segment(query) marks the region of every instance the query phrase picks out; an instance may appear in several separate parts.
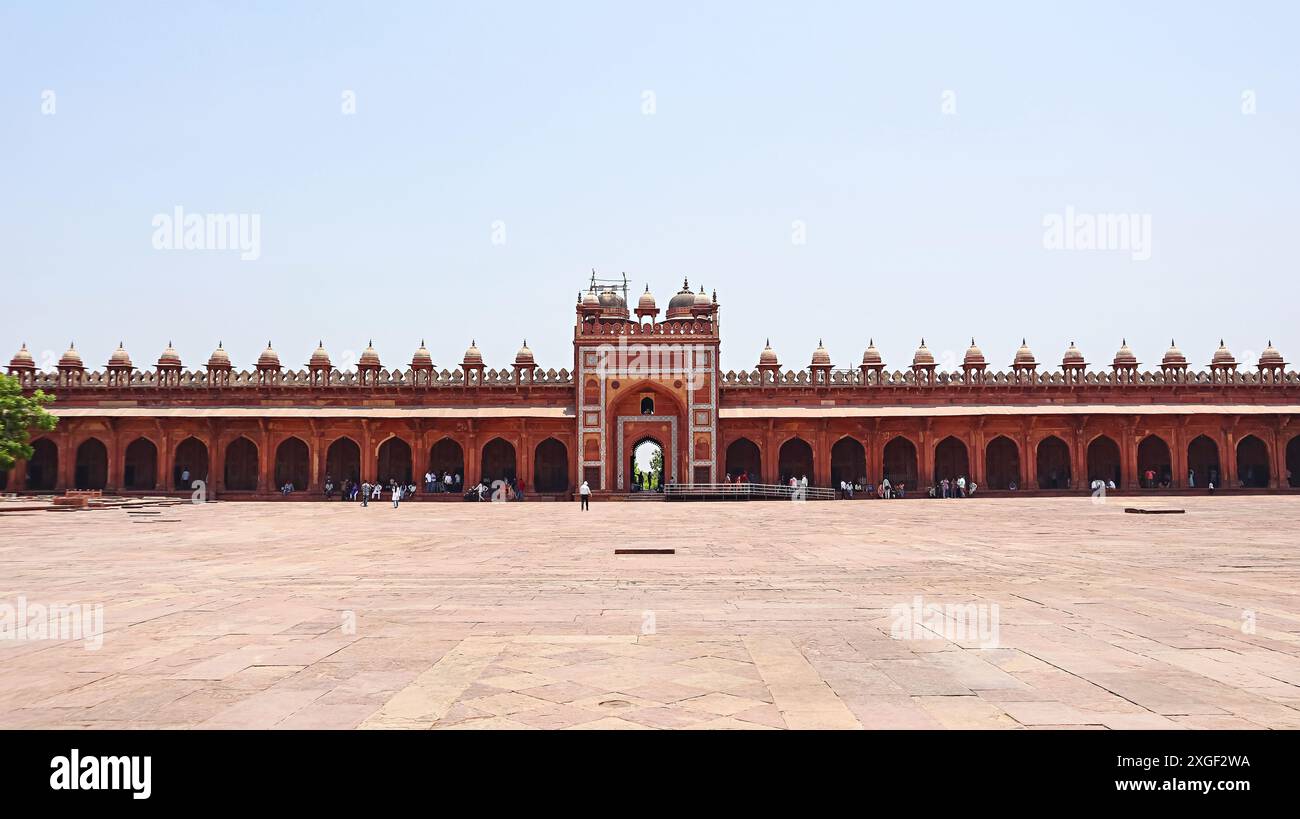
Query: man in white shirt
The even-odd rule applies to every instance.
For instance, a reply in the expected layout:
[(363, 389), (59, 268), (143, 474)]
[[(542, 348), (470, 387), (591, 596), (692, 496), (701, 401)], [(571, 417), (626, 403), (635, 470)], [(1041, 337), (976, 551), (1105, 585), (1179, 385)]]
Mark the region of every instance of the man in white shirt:
[(579, 489), (579, 493), (581, 505), (580, 509), (584, 511), (589, 511), (589, 500), (591, 492), (588, 481), (584, 480)]

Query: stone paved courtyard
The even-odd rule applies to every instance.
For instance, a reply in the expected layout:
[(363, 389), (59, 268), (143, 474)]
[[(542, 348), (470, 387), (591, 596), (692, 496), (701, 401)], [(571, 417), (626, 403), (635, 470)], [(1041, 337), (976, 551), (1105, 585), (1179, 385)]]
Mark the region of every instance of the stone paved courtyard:
[[(80, 641), (0, 640), (0, 727), (429, 728), (1300, 728), (1300, 497), (1067, 499), (735, 504), (597, 503), (585, 514), (574, 504), (408, 504), (401, 507), (285, 503), (181, 505), (150, 515), (115, 510), (0, 514), (0, 602), (103, 604), (106, 631), (98, 651)], [(973, 634), (948, 641), (918, 626), (896, 640), (897, 611), (919, 597), (924, 604), (997, 606), (995, 648)], [(1124, 506), (1187, 509), (1184, 515), (1125, 515)], [(614, 549), (675, 548), (676, 555), (615, 556)]]

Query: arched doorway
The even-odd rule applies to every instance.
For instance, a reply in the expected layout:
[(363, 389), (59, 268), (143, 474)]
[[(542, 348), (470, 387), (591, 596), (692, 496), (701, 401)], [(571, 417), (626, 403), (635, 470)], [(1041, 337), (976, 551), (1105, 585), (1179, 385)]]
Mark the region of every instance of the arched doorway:
[(788, 483), (790, 476), (800, 479), (807, 477), (810, 485), (814, 485), (814, 464), (812, 447), (801, 438), (794, 437), (782, 444), (778, 454), (778, 469), (783, 483)]
[(543, 493), (561, 493), (569, 490), (569, 460), (566, 446), (557, 439), (547, 438), (538, 444), (535, 450), (533, 462), (534, 469), (532, 491)]
[(408, 442), (398, 437), (391, 437), (383, 442), (379, 447), (377, 454), (377, 473), (373, 478), (386, 486), (395, 480), (399, 485), (406, 486), (412, 483), (412, 452)]
[(833, 488), (838, 488), (843, 480), (853, 484), (865, 482), (866, 463), (865, 448), (857, 439), (850, 437), (844, 437), (835, 443), (831, 451), (831, 480)]
[(1188, 444), (1187, 460), (1189, 472), (1187, 486), (1201, 488), (1207, 487), (1212, 482), (1216, 488), (1221, 487), (1219, 453), (1217, 443), (1207, 435), (1199, 435)]
[(969, 475), (969, 459), (966, 444), (954, 436), (948, 436), (938, 443), (935, 449), (934, 460), (934, 482), (936, 486), (944, 477), (954, 482), (957, 478)]
[(985, 466), (986, 478), (989, 488), (1003, 490), (1022, 488), (1019, 451), (1016, 443), (1006, 436), (999, 435), (989, 442), (986, 447)]
[(327, 450), (325, 469), (325, 476), (333, 481), (337, 486), (341, 487), (344, 481), (349, 480), (355, 483), (360, 483), (361, 457), (360, 445), (347, 436), (339, 438), (332, 442)]
[(463, 449), (458, 442), (450, 438), (443, 438), (431, 447), (429, 458), (429, 469), (438, 476), (446, 474), (464, 477), (464, 458)]
[(32, 443), (33, 453), (27, 464), (26, 487), (30, 490), (52, 490), (56, 487), (58, 478), (58, 448), (49, 438), (41, 438)]
[(1165, 441), (1157, 435), (1147, 435), (1138, 445), (1138, 469), (1140, 485), (1148, 489), (1172, 486), (1172, 471), (1170, 451)]
[(1089, 445), (1087, 452), (1087, 467), (1089, 484), (1096, 479), (1107, 483), (1113, 482), (1116, 489), (1122, 487), (1122, 478), (1120, 452), (1117, 443), (1107, 436), (1101, 435), (1094, 439)]
[(302, 491), (308, 488), (310, 477), (310, 455), (307, 443), (296, 437), (290, 437), (281, 442), (276, 450), (275, 461), (275, 487), (278, 489), (291, 483), (295, 491)]
[[(172, 478), (172, 485), (177, 489), (187, 490), (192, 489), (192, 481), (197, 480), (207, 481), (209, 469), (209, 458), (207, 445), (202, 441), (194, 437), (188, 437), (177, 446), (175, 453), (175, 460)], [(183, 475), (188, 470), (190, 479), (188, 483), (183, 479)]]
[(108, 459), (106, 446), (96, 438), (90, 438), (80, 444), (76, 452), (74, 475), (74, 487), (78, 489), (93, 490), (106, 488), (108, 468)]
[(1244, 488), (1267, 488), (1270, 483), (1270, 465), (1267, 447), (1262, 440), (1253, 435), (1247, 435), (1237, 444), (1237, 475), (1240, 486)]
[(240, 491), (253, 491), (257, 489), (259, 473), (259, 454), (257, 445), (247, 438), (242, 436), (232, 441), (226, 448), (224, 462), (224, 485), (227, 490)]
[(761, 468), (761, 455), (758, 445), (748, 438), (739, 438), (728, 445), (726, 452), (725, 472), (730, 475), (733, 481), (738, 480), (743, 473), (746, 477), (748, 483), (762, 483)]
[(131, 442), (127, 447), (124, 455), (123, 472), (123, 487), (131, 490), (152, 490), (156, 488), (157, 468), (157, 448), (148, 438), (140, 437)]
[(1065, 489), (1071, 486), (1071, 468), (1069, 446), (1058, 436), (1048, 436), (1039, 442), (1036, 455), (1037, 461), (1036, 466), (1038, 485), (1040, 489)]
[(646, 491), (661, 491), (666, 479), (665, 474), (664, 449), (661, 443), (653, 438), (648, 437), (640, 439), (633, 447), (629, 465), (629, 488), (631, 492)]
[(511, 481), (517, 477), (516, 464), (516, 451), (514, 446), (503, 438), (497, 437), (488, 442), (483, 448), (481, 458), (481, 478), (491, 483), (496, 480), (502, 480)]
[(918, 479), (917, 450), (912, 441), (901, 435), (889, 441), (884, 448), (882, 459), (882, 481), (887, 478), (894, 488), (901, 484), (915, 489)]
[(1287, 484), (1292, 488), (1296, 488), (1300, 487), (1300, 435), (1296, 435), (1288, 443), (1286, 455)]

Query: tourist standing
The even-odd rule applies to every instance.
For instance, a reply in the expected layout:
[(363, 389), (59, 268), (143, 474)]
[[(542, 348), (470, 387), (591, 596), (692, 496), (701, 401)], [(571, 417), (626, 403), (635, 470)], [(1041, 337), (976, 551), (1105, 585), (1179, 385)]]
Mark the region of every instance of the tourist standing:
[(395, 484), (392, 488), (391, 495), (393, 509), (398, 509), (403, 493), (402, 486)]
[(583, 511), (589, 511), (589, 500), (591, 492), (588, 481), (584, 480), (579, 488), (580, 504), (581, 504), (580, 509)]

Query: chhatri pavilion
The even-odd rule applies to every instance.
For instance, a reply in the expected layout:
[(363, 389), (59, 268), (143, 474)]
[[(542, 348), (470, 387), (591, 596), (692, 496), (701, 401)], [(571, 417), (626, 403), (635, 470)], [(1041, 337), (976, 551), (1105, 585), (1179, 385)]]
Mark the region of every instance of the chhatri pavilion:
[(686, 485), (717, 484), (744, 474), (752, 483), (776, 483), (805, 474), (811, 486), (889, 481), (913, 488), (965, 475), (988, 494), (1084, 493), (1096, 479), (1126, 490), (1202, 491), (1211, 480), (1224, 492), (1297, 490), (1300, 480), (1300, 377), (1270, 343), (1254, 364), (1238, 362), (1222, 342), (1203, 370), (1171, 343), (1157, 368), (1144, 369), (1125, 342), (1106, 367), (1092, 367), (1072, 343), (1056, 367), (1042, 364), (1024, 342), (1005, 370), (992, 370), (973, 339), (958, 371), (942, 372), (923, 340), (906, 367), (891, 368), (871, 342), (856, 367), (837, 367), (820, 343), (803, 368), (786, 367), (768, 344), (751, 371), (720, 371), (720, 309), (717, 298), (684, 282), (662, 313), (648, 287), (631, 308), (627, 286), (594, 283), (576, 301), (571, 366), (543, 369), (525, 342), (508, 368), (490, 369), (473, 343), (453, 369), (439, 368), (422, 342), (405, 365), (386, 364), (370, 345), (352, 370), (338, 370), (322, 345), (301, 368), (286, 368), (269, 342), (251, 371), (236, 371), (220, 343), (200, 370), (188, 366), (170, 345), (151, 369), (137, 368), (124, 346), (112, 352), (102, 370), (88, 371), (79, 351), (70, 346), (53, 371), (40, 371), (25, 344), (7, 365), (25, 390), (54, 392), (58, 428), (35, 438), (33, 458), (0, 475), (2, 491), (40, 493), (89, 488), (124, 494), (183, 491), (181, 475), (204, 481), (209, 495), (224, 499), (280, 498), (278, 487), (292, 482), (299, 498), (319, 498), (326, 477), (421, 483), (425, 471), (460, 473), (466, 485), (497, 478), (521, 480), (532, 497), (569, 497), (583, 479), (599, 494), (620, 497), (631, 489), (634, 451), (649, 440), (662, 449), (664, 480)]

